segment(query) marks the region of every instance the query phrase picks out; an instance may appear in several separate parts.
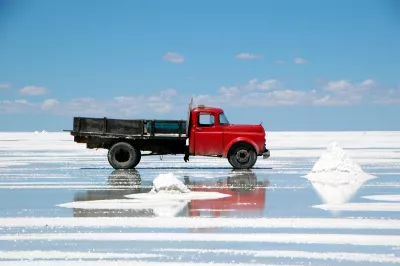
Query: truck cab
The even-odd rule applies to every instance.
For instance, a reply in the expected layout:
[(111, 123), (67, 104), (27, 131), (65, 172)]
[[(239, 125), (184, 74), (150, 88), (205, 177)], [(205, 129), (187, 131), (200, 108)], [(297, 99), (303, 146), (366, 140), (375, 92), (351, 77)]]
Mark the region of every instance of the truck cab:
[(227, 158), (229, 162), (234, 168), (247, 169), (252, 167), (257, 162), (257, 156), (261, 155), (265, 158), (269, 158), (269, 152), (266, 148), (265, 143), (265, 131), (262, 125), (235, 125), (230, 123), (222, 109), (213, 107), (206, 107), (200, 104), (197, 108), (190, 108), (188, 133), (189, 143), (189, 155), (214, 156)]

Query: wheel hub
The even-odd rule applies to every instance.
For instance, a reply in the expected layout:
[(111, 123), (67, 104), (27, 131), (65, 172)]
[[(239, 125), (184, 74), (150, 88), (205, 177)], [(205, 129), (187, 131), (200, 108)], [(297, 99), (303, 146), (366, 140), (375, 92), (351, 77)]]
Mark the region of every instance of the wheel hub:
[(120, 163), (124, 163), (128, 161), (129, 161), (130, 156), (129, 151), (128, 151), (124, 149), (120, 149), (116, 152), (115, 159)]
[(249, 152), (246, 150), (239, 150), (238, 152), (237, 150), (236, 157), (237, 161), (241, 163), (244, 163), (248, 161), (250, 156)]

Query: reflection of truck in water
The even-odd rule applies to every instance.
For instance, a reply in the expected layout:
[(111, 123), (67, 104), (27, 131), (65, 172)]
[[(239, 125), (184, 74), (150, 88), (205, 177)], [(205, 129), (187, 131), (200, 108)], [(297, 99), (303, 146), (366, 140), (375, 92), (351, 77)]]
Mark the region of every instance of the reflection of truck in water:
[[(184, 160), (189, 161), (189, 155), (198, 156), (210, 156), (227, 158), (234, 169), (248, 169), (253, 167), (257, 160), (257, 156), (263, 155), (263, 158), (268, 158), (270, 153), (265, 144), (265, 131), (262, 125), (236, 125), (229, 123), (222, 109), (218, 108), (199, 106), (194, 108), (189, 104), (188, 120), (151, 120), (139, 119), (133, 120), (97, 118), (73, 117), (73, 130), (65, 130), (74, 136), (74, 141), (78, 143), (86, 143), (87, 148), (92, 149), (103, 148), (108, 150), (108, 160), (111, 166), (116, 169), (134, 169), (140, 161), (142, 156), (148, 155), (185, 154)], [(145, 155), (141, 151), (150, 152)]]
[[(134, 169), (130, 169), (126, 170), (115, 170), (109, 175), (108, 180), (109, 189), (92, 190), (77, 192), (74, 197), (74, 201), (86, 201), (107, 200), (124, 199), (125, 195), (150, 192), (151, 188), (151, 182), (146, 186), (143, 185), (139, 172)], [(153, 216), (151, 210), (134, 210), (136, 211), (120, 209), (77, 209), (73, 209), (74, 217), (119, 217), (117, 216), (126, 217), (149, 217)]]
[(189, 203), (190, 207), (190, 216), (210, 216), (214, 217), (227, 216), (238, 216), (242, 215), (249, 216), (262, 216), (266, 202), (266, 191), (265, 187), (269, 186), (269, 180), (257, 181), (256, 174), (249, 170), (234, 170), (224, 181), (220, 181), (210, 185), (200, 182), (185, 180), (190, 187), (191, 191), (208, 191), (217, 192), (230, 195), (230, 197), (208, 200), (193, 200)]
[(116, 170), (112, 172), (108, 179), (110, 189), (98, 190), (91, 190), (84, 192), (79, 192), (75, 194), (74, 201), (122, 200), (132, 200), (132, 209), (126, 209), (119, 208), (111, 209), (106, 209), (102, 208), (94, 209), (74, 209), (74, 217), (163, 217), (164, 213), (160, 208), (169, 209), (171, 215), (175, 217), (220, 216), (237, 216), (242, 215), (261, 216), (265, 207), (266, 193), (266, 188), (269, 184), (268, 180), (262, 181), (258, 181), (256, 176), (251, 170), (243, 171), (233, 171), (224, 179), (218, 179), (195, 181), (186, 176), (184, 181), (191, 191), (213, 191), (231, 195), (230, 197), (206, 200), (182, 200), (166, 201), (161, 203), (153, 202), (154, 205), (142, 202), (137, 203), (132, 199), (128, 199), (124, 196), (131, 194), (146, 193), (150, 191), (152, 183), (151, 180), (143, 183), (137, 170)]

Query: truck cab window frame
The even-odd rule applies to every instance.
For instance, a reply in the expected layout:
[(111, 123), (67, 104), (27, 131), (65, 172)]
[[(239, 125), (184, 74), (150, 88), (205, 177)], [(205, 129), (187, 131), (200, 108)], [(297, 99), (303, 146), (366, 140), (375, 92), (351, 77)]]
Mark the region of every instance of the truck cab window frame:
[(215, 126), (215, 119), (214, 114), (210, 113), (199, 113), (198, 116), (198, 122), (197, 120), (198, 127), (210, 127)]
[(227, 118), (224, 113), (225, 112), (223, 112), (219, 114), (219, 124), (223, 126), (225, 125), (229, 125), (230, 124)]

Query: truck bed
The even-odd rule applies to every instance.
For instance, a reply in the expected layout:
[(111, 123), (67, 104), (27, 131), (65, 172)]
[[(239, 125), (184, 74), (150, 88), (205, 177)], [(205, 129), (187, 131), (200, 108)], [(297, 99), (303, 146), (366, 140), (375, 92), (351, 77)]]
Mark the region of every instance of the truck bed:
[(113, 137), (138, 138), (156, 138), (163, 137), (182, 138), (186, 138), (186, 120), (153, 120), (137, 119), (133, 120), (127, 119), (120, 119), (98, 118), (74, 117), (73, 124), (73, 130), (69, 130), (73, 136), (94, 136)]

